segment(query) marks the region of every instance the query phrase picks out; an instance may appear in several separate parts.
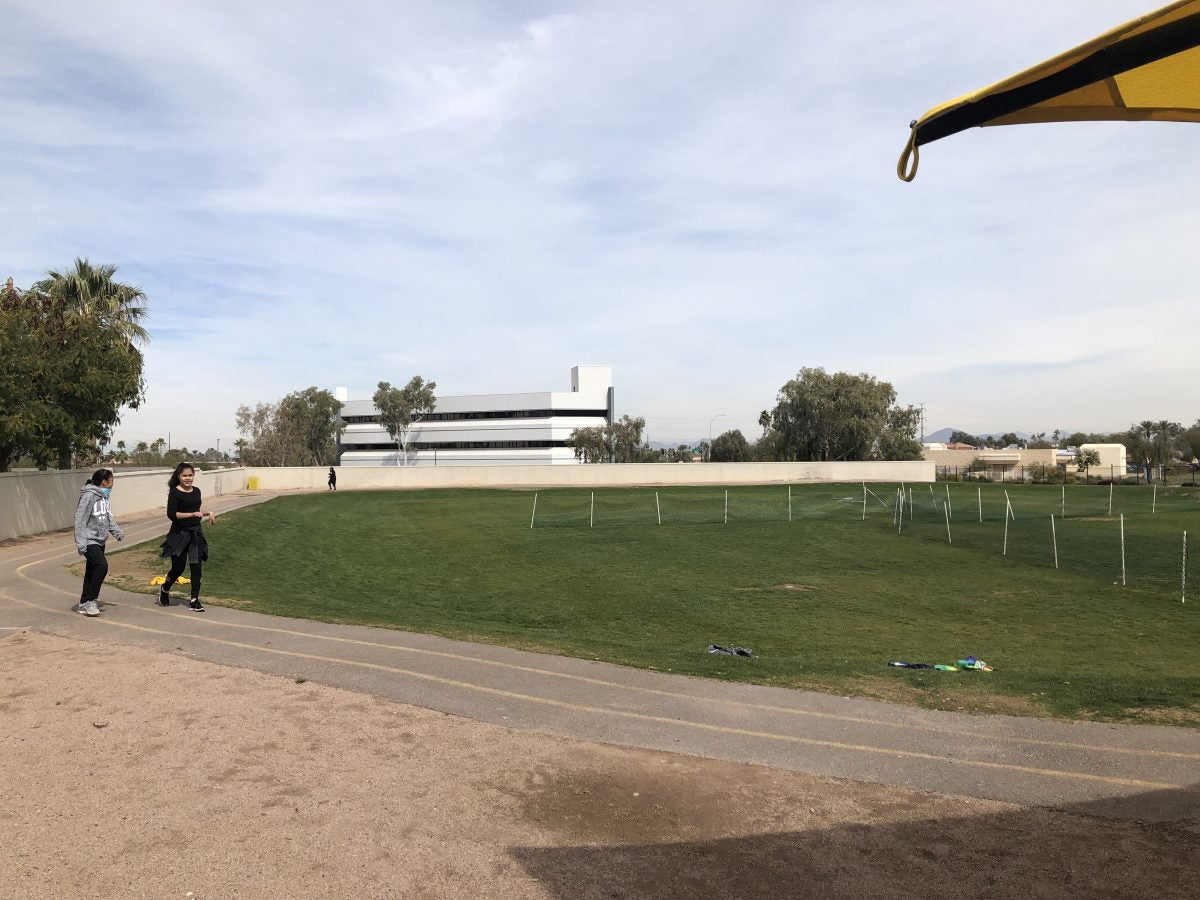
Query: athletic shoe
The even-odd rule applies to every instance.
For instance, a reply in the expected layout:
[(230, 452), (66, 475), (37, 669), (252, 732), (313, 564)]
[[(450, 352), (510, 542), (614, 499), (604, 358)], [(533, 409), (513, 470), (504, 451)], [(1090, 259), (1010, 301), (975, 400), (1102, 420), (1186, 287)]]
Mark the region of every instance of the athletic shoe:
[(170, 606), (170, 596), (169, 591), (164, 584), (164, 586), (160, 586), (158, 597), (158, 604), (161, 606)]
[(100, 610), (96, 601), (92, 600), (87, 602), (81, 606), (79, 611), (83, 614), (91, 617), (100, 616)]
[(202, 604), (199, 599), (194, 599), (189, 602), (188, 607), (189, 610), (197, 612), (204, 612), (205, 608)]

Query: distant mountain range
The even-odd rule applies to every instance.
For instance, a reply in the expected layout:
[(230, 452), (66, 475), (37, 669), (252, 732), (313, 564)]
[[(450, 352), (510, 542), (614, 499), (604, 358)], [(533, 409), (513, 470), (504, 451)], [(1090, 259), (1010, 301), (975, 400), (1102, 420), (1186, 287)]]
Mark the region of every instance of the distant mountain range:
[[(950, 437), (954, 431), (967, 431), (964, 429), (944, 428), (927, 435), (922, 439), (926, 442), (949, 442)], [(993, 437), (998, 438), (1009, 432), (967, 432), (981, 438)], [(1026, 441), (1031, 438), (1031, 434), (1021, 431), (1013, 432), (1021, 441)], [(1060, 433), (1067, 434), (1071, 433), (1060, 429)]]

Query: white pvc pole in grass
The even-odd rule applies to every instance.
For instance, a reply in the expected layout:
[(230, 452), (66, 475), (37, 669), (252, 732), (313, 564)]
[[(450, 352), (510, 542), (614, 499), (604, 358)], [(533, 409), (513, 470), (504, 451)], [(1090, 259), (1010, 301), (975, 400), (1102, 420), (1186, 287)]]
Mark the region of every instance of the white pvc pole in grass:
[(1155, 483), (1153, 487), (1152, 504), (1152, 514), (1156, 514), (1156, 503), (1157, 483)]
[(1122, 587), (1126, 586), (1126, 574), (1125, 551), (1124, 528), (1124, 519), (1123, 512), (1120, 516), (1121, 559)]
[(1181, 591), (1181, 603), (1186, 603), (1186, 583), (1187, 561), (1187, 533), (1185, 529), (1183, 533), (1182, 556)]
[(1113, 485), (1110, 481), (1110, 491), (1108, 505), (1108, 511), (1107, 515), (1111, 516), (1112, 508), (1113, 489)]
[(1056, 534), (1055, 521), (1052, 513), (1050, 517), (1052, 534), (1052, 540), (1054, 551), (1054, 560), (1056, 571), (1059, 567), (1059, 563), (1057, 549)]
[(659, 502), (659, 496), (657, 491), (655, 492), (656, 504), (656, 508), (658, 524), (661, 526), (661, 508)]
[(589, 516), (589, 527), (593, 527), (594, 523), (594, 490), (591, 494), (591, 498)]
[[(865, 522), (867, 502), (867, 489), (864, 480), (863, 485), (863, 501), (862, 520)], [(790, 489), (789, 491), (789, 521), (790, 519)]]
[(950, 519), (952, 519), (952, 512), (950, 494), (949, 488), (948, 484), (945, 486), (946, 490), (946, 505), (947, 513)]
[(945, 514), (945, 521), (947, 532), (948, 544), (952, 544), (952, 540), (951, 536), (950, 525), (949, 506), (947, 505), (944, 510)]
[(930, 491), (931, 499), (931, 505), (936, 513), (936, 500), (933, 489), (932, 484), (928, 485)]
[[(792, 490), (790, 484), (788, 487), (788, 521), (792, 522)], [(865, 492), (864, 495), (864, 510), (863, 517), (865, 520)]]
[(913, 514), (913, 502), (912, 489), (911, 486), (908, 490), (908, 512), (910, 524), (912, 522)]
[(981, 488), (977, 486), (977, 499), (979, 514), (979, 522), (982, 523), (982, 513), (981, 492)]
[(1011, 515), (1015, 522), (1015, 513), (1012, 508), (1011, 501), (1008, 494), (1007, 490), (1005, 488), (1004, 492), (1006, 500), (1006, 516)]
[(727, 524), (728, 520), (728, 497), (729, 493), (726, 489), (725, 494), (724, 524)]
[(537, 492), (535, 492), (533, 503), (533, 510), (531, 515), (531, 519), (530, 528), (532, 529), (534, 526), (534, 521), (536, 516)]

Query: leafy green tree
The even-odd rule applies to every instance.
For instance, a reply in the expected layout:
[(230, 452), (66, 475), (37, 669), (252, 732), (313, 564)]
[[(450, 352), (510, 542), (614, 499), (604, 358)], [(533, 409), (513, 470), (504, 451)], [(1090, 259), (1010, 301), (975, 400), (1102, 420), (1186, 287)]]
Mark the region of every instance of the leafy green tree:
[(709, 453), (710, 460), (714, 462), (740, 462), (752, 460), (752, 449), (740, 431), (736, 429), (725, 432), (713, 440)]
[(568, 445), (574, 448), (575, 457), (585, 463), (599, 463), (610, 462), (627, 463), (644, 461), (648, 448), (643, 446), (644, 418), (625, 415), (619, 420), (609, 425), (575, 429), (568, 440)]
[(953, 430), (949, 438), (948, 443), (964, 443), (977, 448), (981, 441), (974, 435), (958, 430)]
[[(841, 372), (830, 375), (820, 368), (804, 368), (781, 388), (771, 418), (772, 430), (778, 434), (781, 456), (786, 459), (825, 461), (864, 460), (877, 456), (884, 448), (885, 432), (892, 428), (896, 421), (890, 417), (896, 396), (893, 386), (865, 373), (857, 375)], [(889, 437), (888, 452), (893, 449)]]
[(1155, 423), (1151, 420), (1142, 420), (1141, 422), (1131, 425), (1128, 434), (1128, 440), (1124, 441), (1128, 455), (1140, 464), (1145, 464), (1148, 468), (1154, 461), (1154, 454)]
[(435, 382), (426, 383), (421, 376), (414, 376), (404, 388), (395, 388), (386, 381), (379, 382), (377, 390), (373, 396), (373, 401), (380, 414), (380, 422), (397, 444), (397, 465), (403, 455), (404, 465), (408, 462), (407, 445), (411, 426), (436, 406)]
[(41, 432), (57, 418), (61, 418), (60, 427), (66, 427), (65, 416), (49, 402), (48, 393), (43, 387), (48, 362), (39, 329), (42, 321), (36, 310), (22, 301), (10, 278), (6, 287), (0, 291), (0, 472), (9, 471), (11, 465), (24, 455), (32, 453), (39, 444)]
[(1179, 448), (1187, 462), (1200, 460), (1200, 420), (1197, 420), (1192, 426), (1182, 431), (1178, 440)]
[(769, 430), (752, 446), (752, 459), (759, 461), (780, 461), (785, 457), (782, 448), (782, 436), (774, 430)]
[[(287, 464), (287, 438), (278, 430), (278, 404), (259, 403), (252, 407), (244, 405), (238, 407), (235, 416), (236, 424), (240, 437), (237, 442), (242, 463), (251, 466), (282, 466)], [(156, 452), (159, 441), (155, 441), (152, 452)]]
[(608, 427), (614, 462), (620, 463), (637, 462), (642, 447), (645, 424), (644, 418), (640, 417), (633, 418), (625, 415)]
[(575, 458), (585, 463), (600, 463), (609, 462), (613, 456), (606, 425), (574, 429), (567, 442), (573, 449)]
[(287, 435), (289, 464), (322, 466), (337, 464), (337, 441), (342, 429), (338, 415), (343, 405), (331, 392), (313, 386), (301, 391), (289, 394), (281, 400), (276, 411), (276, 428)]
[(883, 460), (920, 460), (922, 456), (922, 446), (916, 436), (918, 431), (921, 413), (918, 407), (893, 407), (888, 410), (886, 427), (880, 436), (874, 455)]
[(1084, 470), (1086, 480), (1091, 467), (1099, 465), (1101, 461), (1099, 452), (1092, 447), (1087, 449), (1077, 450), (1075, 460), (1076, 466)]
[(1155, 440), (1158, 462), (1163, 465), (1169, 465), (1174, 460), (1176, 453), (1176, 441), (1183, 431), (1181, 424), (1165, 420), (1159, 420), (1154, 423), (1155, 431)]
[(96, 273), (87, 268), (94, 277), (87, 283), (53, 272), (25, 293), (15, 289), (10, 278), (0, 295), (0, 355), (6, 362), (0, 369), (0, 397), (4, 398), (5, 421), (0, 422), (0, 469), (10, 464), (14, 447), (19, 447), (42, 469), (57, 455), (59, 468), (70, 468), (74, 451), (94, 452), (107, 441), (123, 406), (137, 407), (143, 396), (143, 357), (136, 344), (145, 340), (145, 332), (135, 321), (144, 314), (144, 293), (111, 280), (116, 267), (103, 267)]
[(691, 448), (685, 444), (681, 444), (676, 447), (668, 450), (666, 455), (669, 462), (693, 462), (693, 452)]

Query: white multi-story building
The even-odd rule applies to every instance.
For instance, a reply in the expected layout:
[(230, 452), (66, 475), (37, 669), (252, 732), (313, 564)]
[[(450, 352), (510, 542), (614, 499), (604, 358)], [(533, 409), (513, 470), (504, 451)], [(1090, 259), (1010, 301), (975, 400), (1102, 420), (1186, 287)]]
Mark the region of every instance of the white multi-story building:
[(574, 429), (610, 425), (614, 418), (614, 398), (611, 366), (573, 366), (570, 391), (437, 397), (434, 410), (414, 423), (408, 437), (407, 458), (398, 452), (396, 444), (379, 421), (379, 414), (372, 400), (346, 400), (340, 415), (345, 428), (340, 440), (339, 457), (341, 466), (420, 465), (522, 465), (579, 463), (567, 442)]

